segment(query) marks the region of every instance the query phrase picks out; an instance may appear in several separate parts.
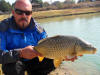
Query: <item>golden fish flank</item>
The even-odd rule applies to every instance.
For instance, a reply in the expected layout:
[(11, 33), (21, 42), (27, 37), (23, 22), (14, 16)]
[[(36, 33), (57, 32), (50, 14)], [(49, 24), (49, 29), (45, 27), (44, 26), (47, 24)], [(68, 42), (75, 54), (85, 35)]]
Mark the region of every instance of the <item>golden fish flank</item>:
[(60, 36), (49, 37), (40, 41), (38, 45), (34, 47), (35, 49), (36, 50), (40, 53), (45, 57), (47, 58), (54, 59), (57, 61), (60, 61), (58, 60), (63, 61), (61, 60), (65, 59), (66, 56), (75, 56), (76, 55), (77, 56), (85, 54), (94, 54), (96, 52), (96, 48), (93, 47), (93, 46), (82, 40), (77, 37), (73, 36), (66, 36), (58, 35)]

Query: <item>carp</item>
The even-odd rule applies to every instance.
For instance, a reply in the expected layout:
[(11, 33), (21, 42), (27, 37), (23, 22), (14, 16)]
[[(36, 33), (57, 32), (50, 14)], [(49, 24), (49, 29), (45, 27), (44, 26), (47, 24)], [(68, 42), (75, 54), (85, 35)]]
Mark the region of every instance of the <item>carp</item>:
[(48, 37), (39, 41), (38, 45), (34, 47), (35, 50), (43, 55), (43, 58), (41, 57), (38, 58), (41, 59), (43, 60), (41, 60), (40, 61), (44, 60), (42, 59), (45, 57), (47, 58), (54, 59), (54, 63), (55, 67), (58, 67), (60, 63), (64, 60), (66, 56), (73, 56), (71, 57), (76, 56), (77, 56), (85, 54), (95, 54), (97, 49), (90, 44), (91, 43), (86, 42), (86, 41), (74, 36), (68, 36), (60, 35), (56, 35), (58, 36)]

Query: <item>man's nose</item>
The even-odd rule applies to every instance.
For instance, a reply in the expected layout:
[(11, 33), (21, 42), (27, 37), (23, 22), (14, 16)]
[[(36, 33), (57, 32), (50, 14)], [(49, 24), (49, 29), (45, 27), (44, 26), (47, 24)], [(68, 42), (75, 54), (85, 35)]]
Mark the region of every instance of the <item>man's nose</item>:
[(24, 17), (26, 17), (26, 14), (24, 13), (21, 15)]

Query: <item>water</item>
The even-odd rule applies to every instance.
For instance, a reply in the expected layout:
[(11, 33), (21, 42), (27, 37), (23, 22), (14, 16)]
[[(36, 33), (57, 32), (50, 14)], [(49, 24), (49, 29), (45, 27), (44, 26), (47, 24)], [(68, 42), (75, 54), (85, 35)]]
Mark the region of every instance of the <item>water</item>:
[(77, 75), (100, 75), (100, 36), (99, 38), (100, 34), (100, 14), (98, 13), (94, 14), (80, 15), (74, 16), (58, 17), (45, 19), (39, 20), (39, 21), (41, 25), (41, 27), (42, 25), (47, 32), (48, 34), (48, 36), (60, 35), (58, 34), (63, 35), (72, 35), (82, 38), (87, 41), (93, 44), (98, 50), (96, 54), (92, 55), (84, 55), (83, 57), (79, 57), (78, 60), (77, 60), (74, 62), (63, 62), (65, 68), (66, 67), (71, 70), (75, 70), (73, 71), (77, 72)]

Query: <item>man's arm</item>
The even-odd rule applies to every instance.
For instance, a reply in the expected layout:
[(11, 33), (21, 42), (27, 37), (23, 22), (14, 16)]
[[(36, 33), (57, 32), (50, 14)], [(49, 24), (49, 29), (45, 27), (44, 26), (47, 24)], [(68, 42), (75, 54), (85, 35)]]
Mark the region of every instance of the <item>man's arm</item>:
[(21, 58), (30, 59), (34, 58), (38, 56), (43, 56), (32, 48), (35, 48), (32, 46), (27, 46), (27, 47), (20, 49), (16, 49), (8, 51), (6, 51), (0, 50), (0, 64), (12, 63), (17, 61)]
[(31, 59), (37, 56), (38, 55), (40, 54), (36, 53), (32, 46), (29, 46), (21, 49), (7, 50), (6, 47), (7, 44), (5, 43), (7, 42), (6, 39), (6, 32), (8, 28), (9, 22), (8, 20), (3, 20), (5, 21), (0, 22), (0, 64), (12, 63), (18, 61), (20, 58)]
[(20, 52), (20, 57), (23, 58), (28, 59), (32, 59), (38, 56), (43, 56), (35, 50), (34, 51), (34, 46), (28, 46), (26, 47), (21, 49)]
[(9, 22), (7, 18), (6, 20), (0, 21), (0, 64), (12, 63), (19, 59), (19, 55), (20, 53), (21, 52), (12, 50), (8, 51), (6, 48), (6, 42), (5, 31), (7, 30), (8, 26), (8, 22)]
[(7, 50), (6, 47), (6, 36), (5, 32), (0, 32), (0, 64), (12, 63), (18, 61), (20, 58), (31, 59), (39, 55), (33, 48), (33, 46), (30, 46), (20, 49)]

